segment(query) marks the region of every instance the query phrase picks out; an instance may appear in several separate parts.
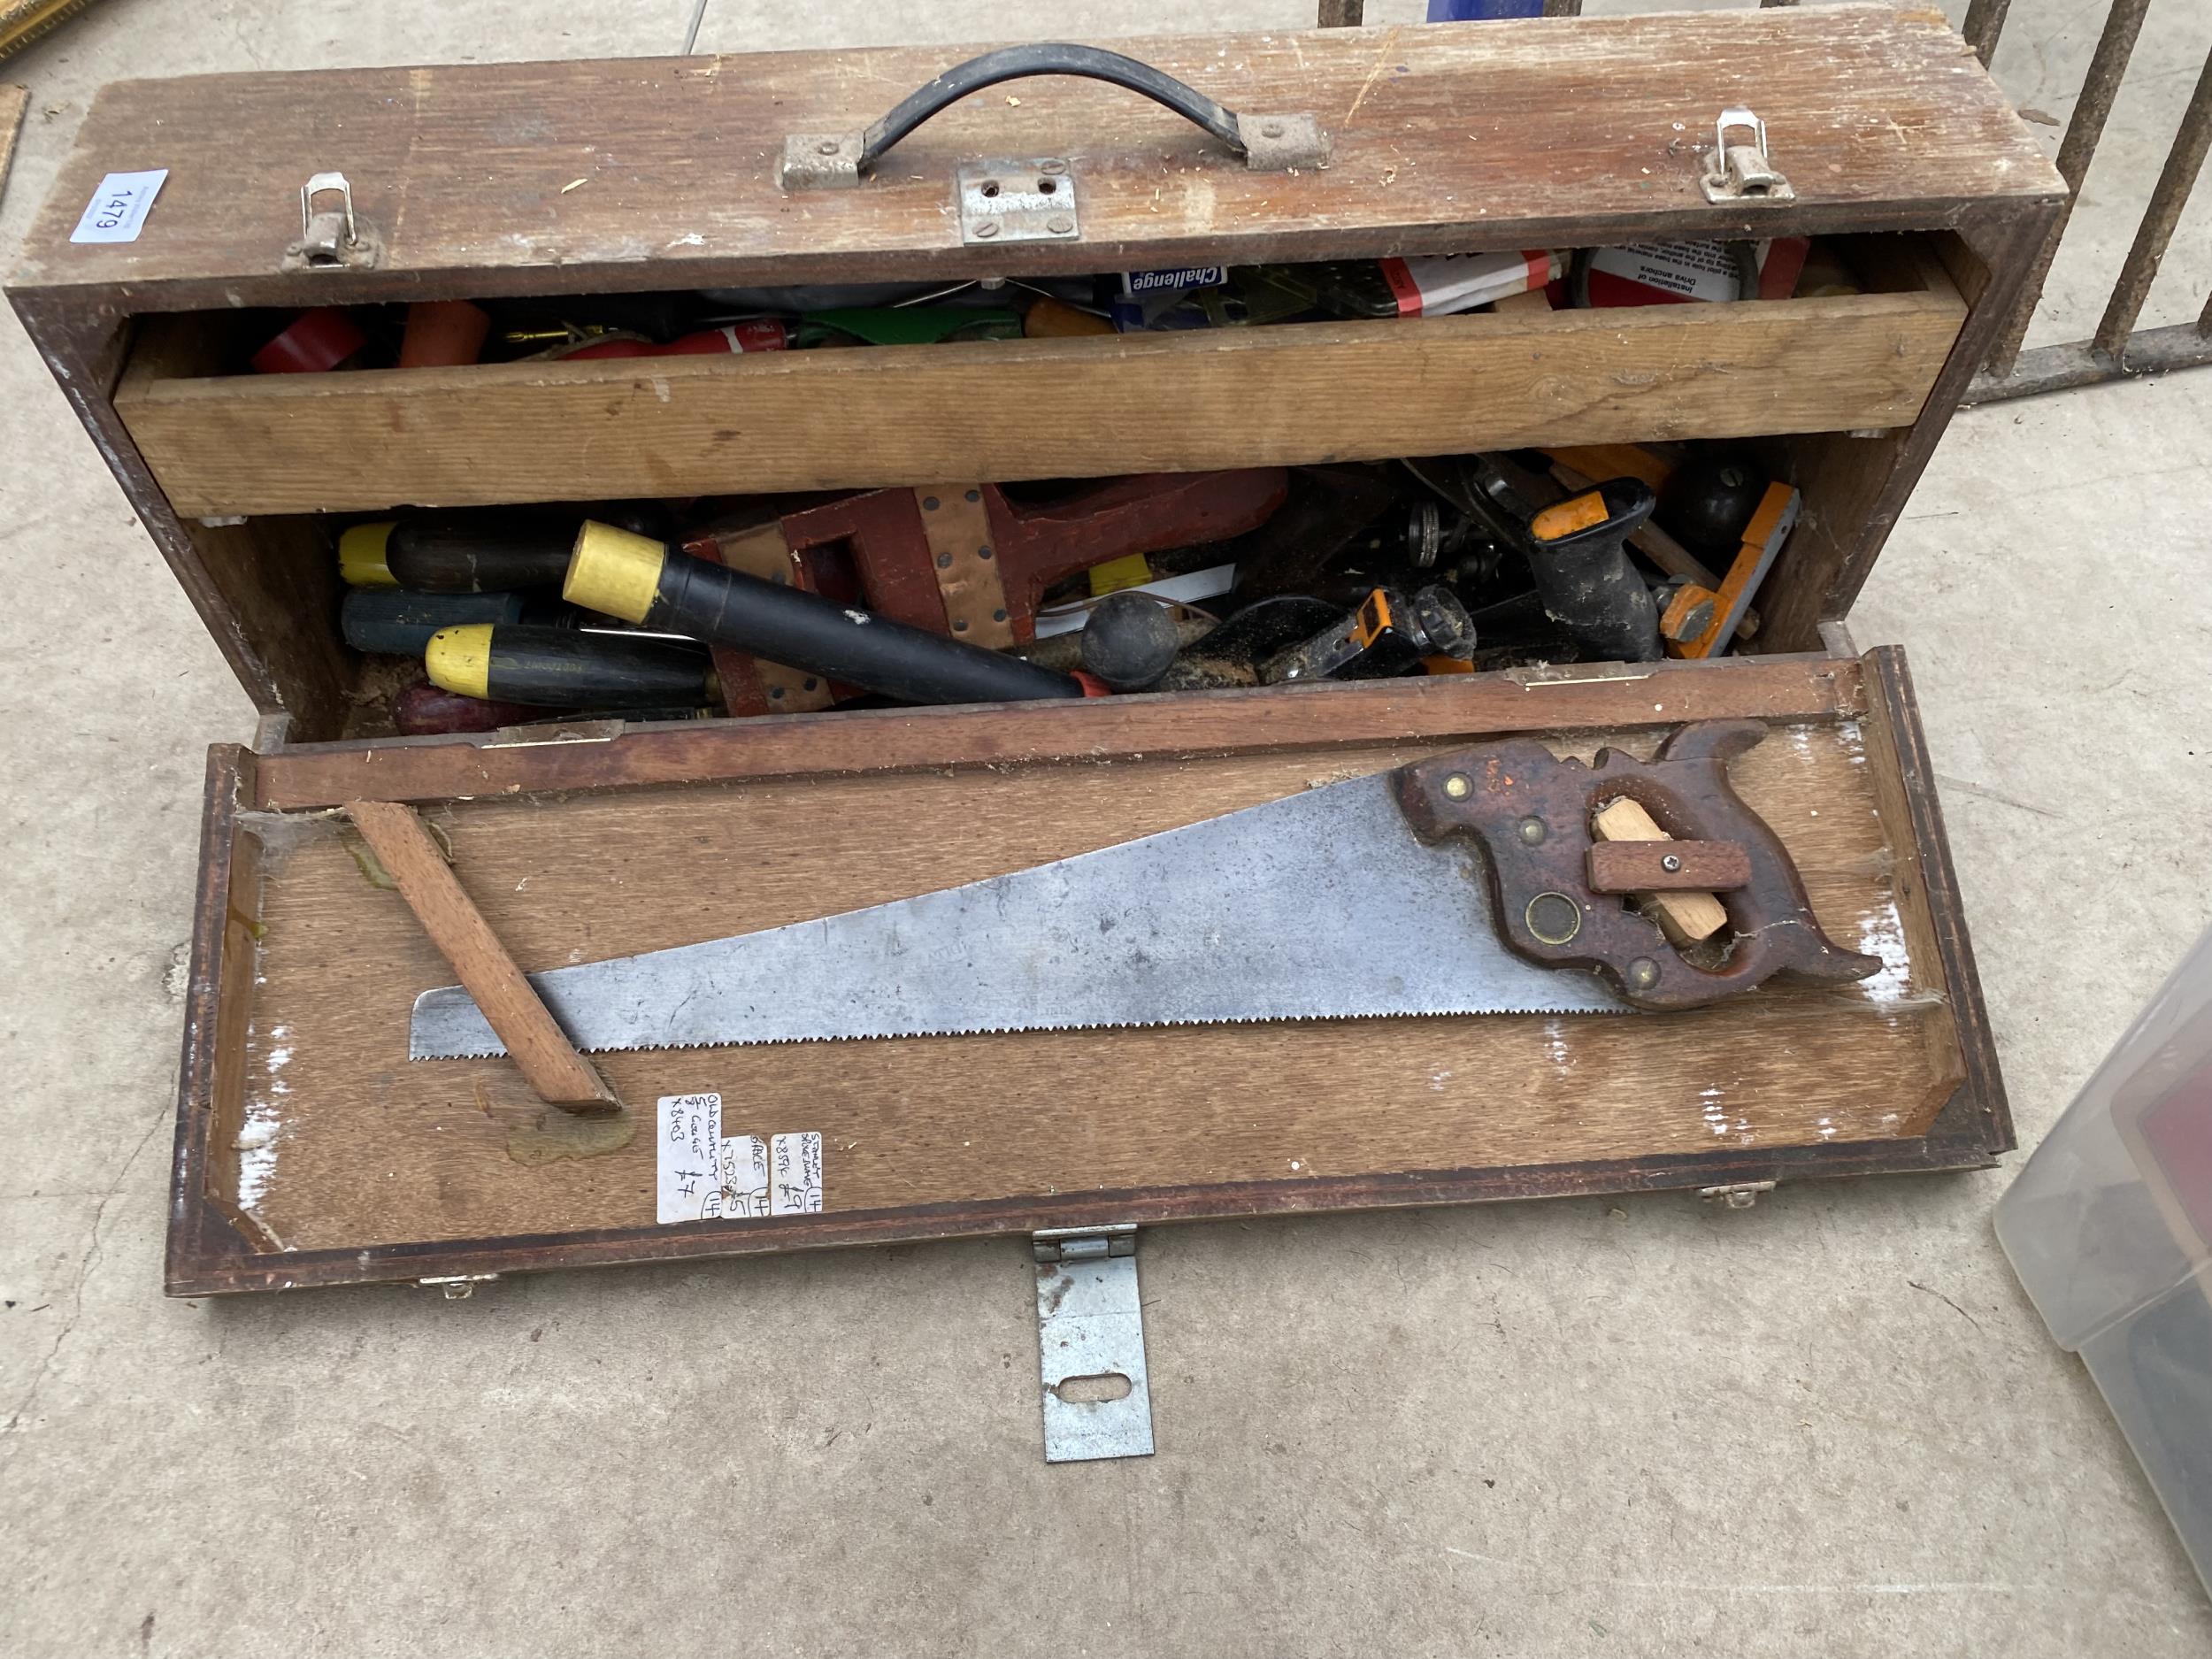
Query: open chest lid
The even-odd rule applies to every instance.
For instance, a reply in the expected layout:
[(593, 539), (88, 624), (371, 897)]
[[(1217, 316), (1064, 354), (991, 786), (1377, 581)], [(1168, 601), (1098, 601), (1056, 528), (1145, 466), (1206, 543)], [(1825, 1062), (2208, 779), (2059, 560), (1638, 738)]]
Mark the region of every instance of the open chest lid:
[[(1901, 658), (1885, 649), (1861, 660), (1807, 657), (1582, 674), (1483, 674), (1256, 693), (777, 718), (532, 744), (407, 743), (213, 752), (182, 1077), (168, 1283), (180, 1294), (518, 1271), (1048, 1229), (1679, 1187), (1726, 1188), (1808, 1176), (1985, 1166), (2011, 1138)], [(491, 930), (527, 972), (825, 917), (1132, 841), (1518, 731), (1583, 758), (1609, 745), (1641, 756), (1678, 726), (1709, 718), (1758, 720), (1769, 733), (1732, 765), (1732, 786), (1784, 841), (1822, 926), (1883, 965), (1848, 984), (1783, 979), (1707, 1009), (1637, 1017), (1521, 1013), (1195, 1024), (628, 1049), (595, 1056), (626, 1111), (579, 1118), (546, 1104), (508, 1058), (411, 1059), (411, 1008), (452, 975), (347, 823), (347, 801), (409, 801), (424, 815)], [(709, 1207), (693, 1143), (723, 1151), (808, 1147), (815, 1169), (805, 1202)]]
[[(999, 81), (956, 99), (854, 171), (860, 135), (972, 53), (952, 48), (203, 76), (115, 83), (98, 95), (10, 285), (18, 295), (90, 289), (135, 311), (296, 303), (303, 268), (334, 303), (482, 293), (488, 271), (513, 293), (987, 276), (1600, 243), (1641, 234), (1724, 237), (1955, 227), (1977, 211), (2062, 200), (2064, 188), (2000, 90), (1939, 12), (1850, 4), (1717, 13), (1145, 38), (1115, 44), (1180, 86), (1216, 132), (1123, 87), (1068, 77)], [(979, 234), (964, 219), (963, 169), (1042, 160), (1065, 165), (1034, 224)], [(73, 241), (116, 174), (165, 173), (132, 240)], [(1706, 188), (1723, 115), (1725, 158), (1751, 165), (1755, 138), (1741, 113), (1757, 118), (1778, 180)], [(333, 249), (319, 252), (302, 193), (330, 173), (343, 177), (305, 205), (345, 215)]]

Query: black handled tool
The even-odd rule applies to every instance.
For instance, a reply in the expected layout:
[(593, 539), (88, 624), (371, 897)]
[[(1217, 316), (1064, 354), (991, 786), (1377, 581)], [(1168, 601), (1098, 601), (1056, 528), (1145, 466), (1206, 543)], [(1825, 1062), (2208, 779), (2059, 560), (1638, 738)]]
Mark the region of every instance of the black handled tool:
[(1606, 659), (1653, 662), (1661, 657), (1657, 608), (1647, 584), (1627, 555), (1625, 540), (1648, 519), (1657, 502), (1655, 491), (1644, 481), (1624, 476), (1536, 512), (1527, 526), (1530, 565), (1547, 613), (1566, 627), (1577, 640)]
[[(552, 588), (563, 580), (585, 508), (452, 510), (355, 526), (341, 536), (341, 572), (351, 585), (373, 587), (394, 585), (424, 594), (475, 594)], [(621, 503), (594, 507), (601, 520), (650, 534), (668, 528), (669, 514), (658, 503)]]
[(587, 522), (576, 540), (562, 595), (584, 608), (746, 652), (909, 703), (945, 703), (1080, 697), (1087, 694), (1082, 680), (1014, 657), (889, 620), (864, 611), (684, 554), (662, 542), (603, 524)]
[(425, 650), (425, 670), (436, 686), (471, 697), (549, 708), (625, 710), (699, 706), (710, 700), (709, 657), (692, 641), (541, 626), (480, 624), (444, 628), (432, 637)]
[(485, 624), (510, 625), (525, 623), (573, 626), (581, 615), (553, 601), (518, 592), (425, 593), (394, 588), (349, 588), (340, 603), (341, 631), (346, 643), (357, 650), (374, 654), (420, 656), (436, 633), (449, 627)]
[(1328, 679), (1351, 680), (1381, 678), (1408, 672), (1432, 656), (1463, 662), (1471, 660), (1476, 646), (1476, 629), (1463, 603), (1448, 588), (1433, 584), (1408, 596), (1388, 587), (1376, 587), (1348, 617), (1337, 618), (1317, 634), (1268, 659), (1260, 665), (1260, 680), (1269, 684)]

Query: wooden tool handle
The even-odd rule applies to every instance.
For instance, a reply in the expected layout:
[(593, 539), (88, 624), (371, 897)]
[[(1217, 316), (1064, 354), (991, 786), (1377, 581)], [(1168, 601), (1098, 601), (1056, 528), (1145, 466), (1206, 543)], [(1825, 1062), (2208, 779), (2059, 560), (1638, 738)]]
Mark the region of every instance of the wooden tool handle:
[[(1414, 763), (1393, 776), (1397, 799), (1413, 831), (1427, 841), (1463, 833), (1479, 840), (1486, 855), (1494, 922), (1509, 949), (1540, 964), (1599, 971), (1632, 1004), (1655, 1010), (1694, 1008), (1750, 989), (1779, 972), (1826, 981), (1863, 979), (1880, 970), (1880, 959), (1844, 950), (1823, 935), (1788, 852), (1771, 828), (1737, 795), (1727, 780), (1728, 762), (1763, 739), (1766, 728), (1751, 719), (1694, 723), (1676, 730), (1649, 763), (1609, 748), (1591, 764), (1560, 758), (1534, 739), (1515, 739)], [(1736, 932), (1724, 966), (1709, 969), (1679, 954), (1658, 922), (1591, 886), (1588, 876), (1597, 811), (1625, 799), (1641, 807), (1655, 829), (1694, 843), (1732, 843), (1746, 856), (1746, 880), (1732, 890), (1724, 913)]]
[(599, 1113), (620, 1110), (620, 1102), (588, 1059), (574, 1048), (459, 883), (415, 810), (397, 802), (354, 801), (344, 810), (534, 1091), (548, 1102), (572, 1111)]
[[(1727, 924), (1727, 911), (1711, 890), (1665, 891), (1649, 887), (1635, 891), (1638, 904), (1656, 921), (1671, 943), (1680, 949), (1713, 935)], [(1598, 844), (1663, 843), (1672, 840), (1640, 803), (1625, 795), (1603, 806), (1592, 816), (1592, 832)], [(1594, 877), (1600, 847), (1593, 846), (1590, 856)]]

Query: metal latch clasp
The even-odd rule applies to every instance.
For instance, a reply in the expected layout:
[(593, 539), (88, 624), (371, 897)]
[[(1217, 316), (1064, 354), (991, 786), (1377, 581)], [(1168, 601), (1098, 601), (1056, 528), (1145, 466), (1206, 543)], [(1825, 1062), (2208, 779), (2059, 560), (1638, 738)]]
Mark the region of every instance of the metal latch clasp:
[[(301, 236), (288, 249), (282, 267), (288, 271), (371, 267), (375, 264), (381, 250), (373, 233), (365, 233), (357, 219), (349, 182), (343, 172), (328, 171), (313, 173), (301, 188)], [(340, 204), (317, 209), (318, 199), (335, 194)]]
[[(1701, 181), (1707, 201), (1716, 204), (1755, 201), (1786, 202), (1795, 200), (1794, 189), (1770, 159), (1767, 132), (1763, 120), (1748, 108), (1732, 107), (1723, 111), (1717, 119), (1715, 141)], [(1752, 142), (1730, 144), (1730, 131), (1749, 132)]]

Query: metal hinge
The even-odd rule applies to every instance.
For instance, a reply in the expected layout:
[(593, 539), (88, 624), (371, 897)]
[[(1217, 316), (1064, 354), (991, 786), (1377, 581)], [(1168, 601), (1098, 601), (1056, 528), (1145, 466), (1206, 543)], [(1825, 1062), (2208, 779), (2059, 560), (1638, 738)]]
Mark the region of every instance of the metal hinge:
[[(1701, 182), (1707, 201), (1717, 204), (1752, 201), (1783, 203), (1794, 200), (1795, 191), (1770, 159), (1766, 127), (1759, 116), (1747, 108), (1735, 107), (1722, 111), (1717, 123), (1715, 142)], [(1752, 142), (1730, 144), (1728, 135), (1732, 130), (1748, 131)]]
[(1048, 1463), (1152, 1455), (1154, 1445), (1137, 1268), (1135, 1224), (1114, 1224), (1101, 1226), (1043, 1230), (1032, 1235), (1036, 1276), (1045, 1457)]
[(1760, 1195), (1775, 1190), (1776, 1182), (1769, 1180), (1705, 1187), (1699, 1190), (1699, 1197), (1706, 1202), (1733, 1210), (1746, 1210), (1755, 1206)]
[(478, 1286), (496, 1282), (501, 1276), (495, 1272), (478, 1274), (428, 1277), (420, 1278), (415, 1282), (421, 1288), (442, 1288), (446, 1301), (466, 1300), (472, 1296)]

